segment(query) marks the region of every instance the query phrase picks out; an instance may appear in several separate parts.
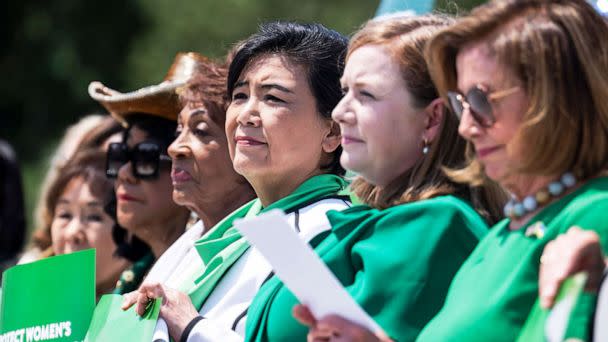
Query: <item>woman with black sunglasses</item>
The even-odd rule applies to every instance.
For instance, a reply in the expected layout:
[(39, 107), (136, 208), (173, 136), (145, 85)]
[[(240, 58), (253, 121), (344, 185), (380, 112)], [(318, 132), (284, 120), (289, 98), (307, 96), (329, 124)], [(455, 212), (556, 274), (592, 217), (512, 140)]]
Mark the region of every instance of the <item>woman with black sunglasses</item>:
[(163, 82), (157, 85), (146, 87), (130, 93), (120, 93), (105, 86), (99, 82), (92, 82), (89, 86), (89, 95), (104, 106), (113, 117), (125, 127), (122, 142), (110, 144), (107, 151), (106, 170), (107, 177), (116, 178), (116, 192), (115, 211), (119, 226), (115, 227), (113, 234), (118, 244), (117, 254), (126, 257), (134, 262), (133, 268), (124, 272), (117, 284), (116, 293), (125, 293), (136, 289), (152, 265), (184, 232), (191, 213), (187, 208), (175, 203), (172, 198), (171, 159), (167, 153), (167, 149), (174, 139), (177, 124), (175, 120), (182, 106), (179, 102), (176, 90), (185, 85), (205, 58), (195, 53), (178, 53)]
[(154, 262), (184, 233), (190, 214), (188, 209), (175, 203), (172, 198), (171, 161), (166, 152), (167, 148), (174, 138), (175, 122), (167, 119), (147, 114), (135, 113), (123, 116), (127, 125), (122, 143), (111, 143), (107, 150), (106, 173), (109, 178), (116, 178), (115, 187), (116, 200), (115, 205), (116, 217), (119, 224), (113, 232), (118, 244), (117, 254), (134, 261), (134, 266), (122, 275), (114, 293), (125, 293), (136, 289)]
[(177, 205), (172, 198), (171, 161), (166, 152), (168, 146), (173, 141), (176, 122), (146, 114), (130, 114), (124, 118), (128, 125), (122, 143), (111, 144), (108, 150), (108, 165), (107, 174), (112, 175), (112, 163), (118, 161), (122, 164), (117, 171), (116, 178), (117, 216), (121, 225), (147, 243), (150, 247), (153, 254), (157, 258), (183, 233), (189, 216), (189, 211), (185, 208)]

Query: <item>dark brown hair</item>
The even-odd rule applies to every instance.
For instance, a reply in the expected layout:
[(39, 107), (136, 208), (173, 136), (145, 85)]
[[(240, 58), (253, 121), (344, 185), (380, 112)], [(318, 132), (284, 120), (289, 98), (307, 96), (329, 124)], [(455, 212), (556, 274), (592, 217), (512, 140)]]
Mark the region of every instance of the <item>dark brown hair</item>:
[(222, 127), (225, 125), (226, 112), (228, 104), (228, 96), (226, 92), (226, 83), (228, 70), (226, 63), (221, 63), (206, 59), (206, 63), (200, 63), (197, 67), (187, 85), (177, 90), (182, 107), (191, 104), (202, 104), (208, 112), (212, 120)]
[[(114, 192), (113, 182), (105, 176), (105, 153), (97, 149), (89, 149), (77, 152), (58, 172), (58, 176), (49, 188), (47, 197), (44, 202), (46, 211), (51, 215), (51, 221), (49, 225), (52, 225), (52, 219), (55, 213), (55, 209), (59, 200), (67, 185), (74, 179), (81, 178), (90, 188), (92, 194), (100, 198), (105, 203), (110, 201)], [(33, 238), (35, 242), (43, 250), (43, 256), (49, 256), (55, 254), (51, 249), (51, 241), (44, 245), (40, 244), (41, 240), (45, 241), (50, 238), (50, 227), (48, 231), (39, 230), (35, 232)]]

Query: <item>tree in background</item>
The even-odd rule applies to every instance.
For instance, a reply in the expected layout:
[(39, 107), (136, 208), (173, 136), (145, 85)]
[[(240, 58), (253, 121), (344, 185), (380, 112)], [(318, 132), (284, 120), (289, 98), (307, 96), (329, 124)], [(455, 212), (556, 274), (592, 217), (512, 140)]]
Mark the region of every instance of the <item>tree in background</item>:
[(3, 1), (0, 7), (0, 33), (2, 44), (0, 55), (0, 72), (3, 80), (0, 84), (0, 136), (12, 142), (22, 161), (31, 161), (40, 157), (37, 152), (60, 133), (66, 125), (93, 108), (86, 90), (90, 80), (103, 74), (108, 81), (119, 86), (125, 84), (124, 76), (120, 71), (130, 51), (130, 47), (144, 26), (144, 18), (133, 2), (119, 0), (93, 1), (67, 0), (45, 1), (22, 0), (18, 1)]
[(273, 20), (295, 20), (305, 22), (318, 22), (345, 34), (349, 34), (357, 29), (363, 22), (372, 17), (378, 4), (378, 0), (373, 1), (365, 0), (308, 0), (304, 1), (262, 0), (182, 1), (177, 2), (164, 0), (137, 0), (150, 24), (134, 44), (127, 62), (127, 68), (132, 76), (128, 89), (134, 89), (144, 84), (153, 84), (163, 77), (167, 67), (171, 62), (176, 52), (187, 50), (196, 51), (214, 57), (220, 57), (238, 41), (244, 39), (257, 30), (257, 26), (263, 22)]
[(0, 281), (2, 278), (2, 272), (8, 267), (13, 265), (25, 239), (25, 217), (22, 185), (19, 164), (16, 156), (11, 146), (4, 141), (0, 139)]

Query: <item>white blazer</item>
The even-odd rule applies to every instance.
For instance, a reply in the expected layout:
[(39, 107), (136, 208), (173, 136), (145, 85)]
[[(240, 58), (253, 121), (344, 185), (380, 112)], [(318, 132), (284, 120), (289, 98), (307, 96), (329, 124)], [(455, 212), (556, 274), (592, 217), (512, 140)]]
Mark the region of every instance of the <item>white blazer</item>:
[[(203, 305), (199, 312), (205, 319), (198, 322), (190, 332), (187, 341), (192, 342), (215, 341), (244, 341), (247, 314), (247, 310), (258, 290), (271, 275), (272, 269), (256, 248), (248, 249), (230, 269), (220, 281)], [(325, 214), (329, 210), (341, 211), (351, 206), (350, 202), (337, 198), (322, 200), (299, 209), (287, 215), (288, 221), (299, 233), (302, 239), (309, 241), (319, 234), (332, 228)], [(156, 328), (153, 342), (168, 342), (168, 337), (166, 323), (159, 319)]]

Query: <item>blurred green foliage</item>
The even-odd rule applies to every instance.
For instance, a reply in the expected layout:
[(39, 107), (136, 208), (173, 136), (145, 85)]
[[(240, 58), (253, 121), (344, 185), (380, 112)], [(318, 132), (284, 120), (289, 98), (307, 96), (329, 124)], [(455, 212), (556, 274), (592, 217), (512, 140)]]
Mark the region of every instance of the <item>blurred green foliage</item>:
[(1, 37), (3, 42), (0, 57), (0, 72), (3, 80), (0, 84), (0, 136), (12, 143), (23, 161), (29, 161), (39, 159), (40, 147), (59, 134), (64, 127), (86, 111), (94, 108), (86, 92), (87, 86), (91, 79), (103, 73), (111, 83), (124, 84), (123, 76), (118, 70), (130, 53), (129, 49), (136, 37), (142, 33), (143, 18), (133, 3), (118, 1), (93, 2), (76, 0), (44, 1), (2, 1), (0, 12)]
[(334, 0), (328, 1), (318, 0), (296, 1), (272, 0), (228, 0), (209, 2), (192, 1), (140, 0), (138, 2), (144, 11), (149, 24), (140, 39), (135, 42), (127, 62), (127, 68), (132, 78), (128, 83), (129, 89), (156, 82), (161, 78), (176, 52), (185, 50), (201, 52), (209, 56), (219, 58), (238, 41), (243, 39), (255, 31), (260, 23), (271, 20), (294, 20), (308, 22), (318, 22), (345, 34), (349, 34), (358, 28), (363, 22), (372, 17), (379, 1), (359, 0)]

